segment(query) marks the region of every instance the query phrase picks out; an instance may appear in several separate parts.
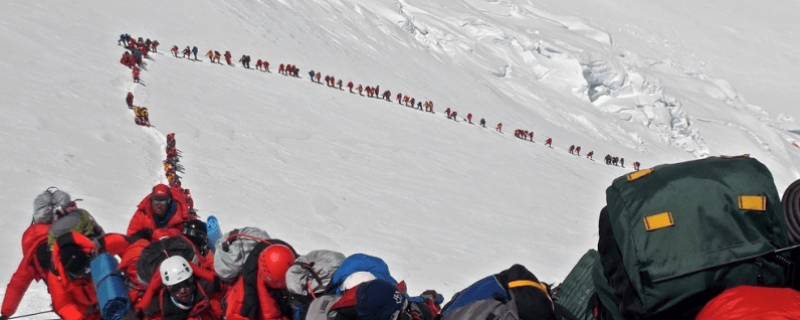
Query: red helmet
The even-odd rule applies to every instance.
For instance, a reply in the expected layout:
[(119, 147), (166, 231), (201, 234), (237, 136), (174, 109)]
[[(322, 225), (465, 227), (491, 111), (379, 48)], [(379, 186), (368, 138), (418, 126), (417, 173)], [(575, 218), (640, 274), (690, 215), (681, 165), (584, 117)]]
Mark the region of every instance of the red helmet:
[(287, 246), (279, 244), (275, 244), (270, 246), (261, 253), (259, 257), (258, 264), (259, 274), (266, 284), (269, 287), (273, 289), (282, 289), (286, 288), (286, 283), (285, 279), (286, 273), (295, 260), (294, 252)]

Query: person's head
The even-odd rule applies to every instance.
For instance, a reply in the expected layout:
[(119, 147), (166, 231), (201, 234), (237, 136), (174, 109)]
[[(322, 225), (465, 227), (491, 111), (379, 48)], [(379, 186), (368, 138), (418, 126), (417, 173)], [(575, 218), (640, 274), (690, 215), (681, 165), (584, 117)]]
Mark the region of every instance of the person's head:
[(189, 303), (193, 299), (195, 287), (192, 268), (188, 262), (181, 256), (172, 256), (163, 261), (160, 266), (160, 273), (162, 282), (167, 288), (170, 294), (179, 302), (184, 304)]
[(81, 280), (91, 280), (91, 269), (89, 264), (91, 260), (88, 254), (76, 244), (69, 244), (59, 249), (59, 258), (67, 277), (72, 281)]
[(262, 279), (269, 288), (276, 289), (282, 289), (286, 288), (286, 282), (285, 277), (288, 270), (295, 261), (295, 255), (291, 248), (287, 246), (279, 244), (275, 244), (268, 247), (260, 254), (258, 262), (258, 269)]
[(199, 220), (193, 220), (185, 223), (181, 233), (191, 241), (202, 255), (205, 255), (208, 249), (208, 244), (207, 229), (206, 225), (203, 221)]
[(157, 216), (161, 218), (165, 217), (169, 209), (172, 200), (171, 197), (171, 193), (168, 186), (162, 184), (158, 184), (153, 188), (150, 199), (152, 208), (154, 212)]
[(356, 309), (360, 320), (409, 320), (410, 316), (408, 312), (408, 303), (405, 296), (392, 284), (383, 280), (373, 280), (359, 285), (356, 292)]

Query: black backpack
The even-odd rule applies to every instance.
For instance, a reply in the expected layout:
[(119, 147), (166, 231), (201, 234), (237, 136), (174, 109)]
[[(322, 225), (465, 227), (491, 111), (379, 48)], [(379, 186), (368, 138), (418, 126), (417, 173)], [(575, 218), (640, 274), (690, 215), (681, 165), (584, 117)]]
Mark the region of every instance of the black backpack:
[(549, 288), (546, 284), (539, 282), (538, 278), (522, 265), (516, 264), (510, 268), (499, 273), (482, 279), (456, 294), (442, 309), (436, 320), (544, 320), (577, 319), (564, 308), (554, 304), (550, 295)]

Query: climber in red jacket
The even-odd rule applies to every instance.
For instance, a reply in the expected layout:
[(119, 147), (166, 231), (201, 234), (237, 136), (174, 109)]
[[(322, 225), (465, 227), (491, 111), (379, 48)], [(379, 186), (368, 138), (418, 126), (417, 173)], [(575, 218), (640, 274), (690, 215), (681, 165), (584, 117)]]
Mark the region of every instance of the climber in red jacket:
[(186, 207), (184, 195), (181, 191), (175, 188), (171, 188), (163, 184), (158, 184), (152, 190), (140, 203), (129, 224), (127, 231), (127, 236), (132, 237), (137, 236), (144, 239), (153, 240), (152, 234), (158, 230), (168, 235), (179, 235), (186, 221), (196, 220), (196, 217), (189, 214)]

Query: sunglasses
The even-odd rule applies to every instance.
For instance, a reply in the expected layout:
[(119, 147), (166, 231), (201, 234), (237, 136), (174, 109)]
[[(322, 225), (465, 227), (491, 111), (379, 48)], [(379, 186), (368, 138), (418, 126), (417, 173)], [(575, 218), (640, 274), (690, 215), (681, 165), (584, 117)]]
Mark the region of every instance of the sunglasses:
[(153, 205), (165, 205), (169, 204), (170, 200), (168, 199), (162, 200), (158, 200), (152, 199), (151, 201)]

